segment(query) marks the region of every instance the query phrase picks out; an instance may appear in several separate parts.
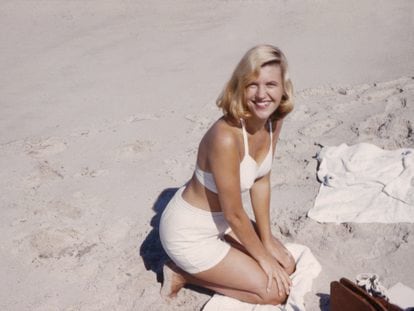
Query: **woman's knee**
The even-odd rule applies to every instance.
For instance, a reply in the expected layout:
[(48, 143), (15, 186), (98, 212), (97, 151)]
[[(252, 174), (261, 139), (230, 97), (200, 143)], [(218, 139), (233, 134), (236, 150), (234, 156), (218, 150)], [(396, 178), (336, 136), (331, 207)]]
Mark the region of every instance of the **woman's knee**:
[(269, 292), (265, 291), (265, 292), (259, 294), (260, 300), (259, 298), (258, 304), (271, 305), (276, 305), (283, 304), (286, 302), (288, 295), (284, 294), (279, 294), (279, 293), (275, 286), (272, 286), (271, 290)]
[(296, 263), (293, 257), (291, 256), (290, 255), (287, 261), (286, 260), (285, 270), (288, 275), (290, 275), (294, 273), (296, 269)]
[(280, 263), (284, 269), (287, 274), (290, 275), (296, 270), (296, 263), (294, 257), (289, 253), (291, 252), (286, 251), (286, 252), (280, 259)]

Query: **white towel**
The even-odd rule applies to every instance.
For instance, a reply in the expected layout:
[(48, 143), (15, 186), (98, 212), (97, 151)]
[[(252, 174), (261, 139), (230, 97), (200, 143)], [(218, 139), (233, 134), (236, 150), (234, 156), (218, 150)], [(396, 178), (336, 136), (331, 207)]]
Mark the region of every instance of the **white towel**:
[(411, 288), (399, 282), (398, 283), (388, 290), (388, 295), (390, 302), (397, 305), (403, 309), (414, 308), (414, 289)]
[(292, 283), (291, 292), (285, 305), (280, 305), (276, 306), (270, 305), (258, 305), (242, 302), (236, 299), (217, 294), (212, 297), (204, 307), (202, 311), (232, 311), (236, 310), (241, 311), (276, 311), (280, 310), (289, 311), (298, 311), (305, 310), (304, 303), (304, 295), (311, 290), (313, 279), (317, 277), (321, 270), (321, 266), (313, 255), (308, 247), (299, 244), (287, 243), (285, 246), (292, 254), (296, 262), (296, 271), (291, 276)]
[(324, 147), (318, 155), (319, 167), (317, 174), (321, 186), (313, 208), (309, 210), (308, 216), (320, 222), (333, 222), (337, 223), (346, 222), (368, 223), (375, 222), (386, 223), (407, 222), (414, 223), (414, 149), (384, 150), (374, 145), (366, 143), (362, 143), (351, 146), (344, 144), (334, 147)]

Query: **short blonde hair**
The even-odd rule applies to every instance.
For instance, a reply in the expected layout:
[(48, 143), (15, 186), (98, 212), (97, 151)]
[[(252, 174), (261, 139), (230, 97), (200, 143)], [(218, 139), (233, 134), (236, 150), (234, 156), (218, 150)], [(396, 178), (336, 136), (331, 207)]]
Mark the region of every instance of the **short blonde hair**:
[(286, 57), (279, 48), (269, 45), (259, 45), (252, 48), (245, 54), (236, 67), (231, 78), (227, 83), (224, 89), (216, 101), (217, 106), (221, 108), (224, 115), (234, 122), (238, 122), (239, 118), (247, 118), (251, 116), (247, 104), (245, 96), (245, 90), (248, 84), (259, 76), (260, 70), (264, 65), (275, 64), (279, 65), (281, 69), (284, 92), (280, 105), (271, 117), (272, 120), (283, 119), (293, 108), (293, 86), (288, 73), (288, 65)]

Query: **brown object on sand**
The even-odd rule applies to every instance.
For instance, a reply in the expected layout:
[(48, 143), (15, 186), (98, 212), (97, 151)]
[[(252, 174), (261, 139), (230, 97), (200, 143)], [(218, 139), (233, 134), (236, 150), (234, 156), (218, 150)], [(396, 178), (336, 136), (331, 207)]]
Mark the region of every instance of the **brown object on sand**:
[(345, 278), (341, 278), (339, 282), (335, 281), (331, 282), (330, 295), (330, 311), (397, 311), (401, 311), (402, 309), (395, 305), (390, 303), (384, 299), (379, 297), (374, 297), (370, 295), (363, 289), (351, 281)]

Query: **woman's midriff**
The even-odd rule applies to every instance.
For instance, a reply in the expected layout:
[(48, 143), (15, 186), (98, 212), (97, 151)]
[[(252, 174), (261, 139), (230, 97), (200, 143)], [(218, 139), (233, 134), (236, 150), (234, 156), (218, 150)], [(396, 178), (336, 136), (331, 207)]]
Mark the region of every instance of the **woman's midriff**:
[(214, 193), (205, 188), (197, 179), (194, 175), (187, 184), (182, 194), (183, 199), (193, 206), (200, 209), (212, 212), (222, 212), (219, 202), (217, 194)]

